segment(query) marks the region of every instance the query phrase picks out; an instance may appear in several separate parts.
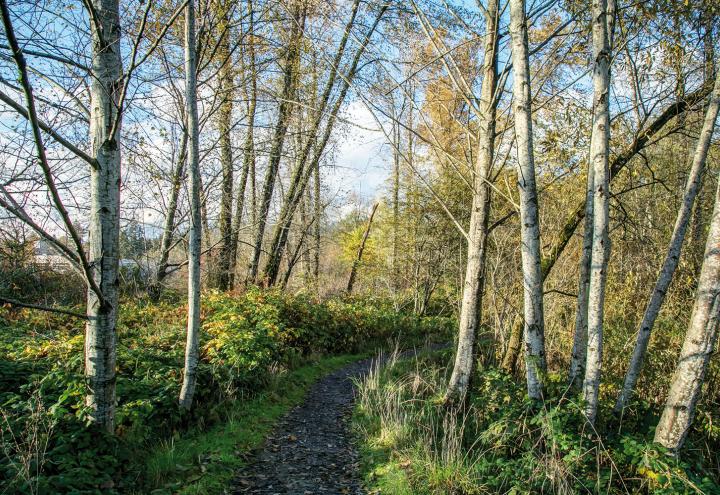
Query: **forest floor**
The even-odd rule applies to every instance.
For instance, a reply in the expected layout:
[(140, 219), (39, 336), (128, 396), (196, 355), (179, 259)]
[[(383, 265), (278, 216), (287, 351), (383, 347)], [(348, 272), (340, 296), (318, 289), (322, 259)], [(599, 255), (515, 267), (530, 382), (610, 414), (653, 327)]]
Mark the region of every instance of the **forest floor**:
[(355, 495), (364, 493), (360, 476), (358, 452), (353, 444), (349, 424), (355, 394), (353, 380), (360, 378), (369, 371), (373, 359), (364, 359), (329, 374), (314, 384), (302, 404), (296, 407), (280, 421), (261, 449), (239, 474), (231, 490), (237, 494), (292, 494), (297, 495), (326, 493)]

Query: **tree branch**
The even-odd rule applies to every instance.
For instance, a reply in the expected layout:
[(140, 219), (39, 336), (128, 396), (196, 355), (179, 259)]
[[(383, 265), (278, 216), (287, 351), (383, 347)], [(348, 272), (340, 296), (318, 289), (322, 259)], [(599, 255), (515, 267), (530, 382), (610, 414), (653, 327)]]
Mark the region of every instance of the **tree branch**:
[(87, 315), (76, 312), (70, 310), (66, 310), (59, 308), (55, 308), (39, 305), (29, 303), (25, 303), (17, 300), (4, 297), (0, 295), (0, 303), (7, 304), (17, 307), (32, 309), (48, 312), (56, 313), (71, 316), (85, 320), (89, 319)]

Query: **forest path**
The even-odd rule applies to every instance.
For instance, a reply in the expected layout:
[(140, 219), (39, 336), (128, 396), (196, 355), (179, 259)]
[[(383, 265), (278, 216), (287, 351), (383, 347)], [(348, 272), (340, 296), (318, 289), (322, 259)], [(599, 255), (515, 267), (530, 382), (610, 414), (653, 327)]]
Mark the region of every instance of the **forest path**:
[(355, 397), (353, 379), (362, 377), (370, 370), (374, 359), (368, 358), (351, 364), (322, 378), (312, 386), (303, 403), (292, 410), (280, 421), (261, 449), (245, 468), (240, 471), (231, 489), (231, 493), (246, 494), (278, 495), (282, 494), (303, 495), (317, 494), (352, 495), (364, 494), (358, 466), (360, 457), (352, 444), (349, 423)]

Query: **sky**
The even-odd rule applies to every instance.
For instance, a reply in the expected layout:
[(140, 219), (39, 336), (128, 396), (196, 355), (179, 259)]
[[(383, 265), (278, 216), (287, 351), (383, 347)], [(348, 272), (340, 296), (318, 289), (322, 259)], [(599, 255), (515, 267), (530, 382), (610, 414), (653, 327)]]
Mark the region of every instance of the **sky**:
[(344, 113), (344, 119), (348, 122), (346, 132), (342, 134), (336, 149), (333, 163), (325, 168), (324, 176), (327, 192), (335, 199), (334, 203), (340, 207), (338, 213), (342, 215), (356, 206), (354, 201), (344, 201), (350, 197), (357, 197), (366, 204), (382, 195), (386, 181), (390, 173), (389, 147), (385, 145), (386, 139), (370, 111), (359, 100), (351, 101)]

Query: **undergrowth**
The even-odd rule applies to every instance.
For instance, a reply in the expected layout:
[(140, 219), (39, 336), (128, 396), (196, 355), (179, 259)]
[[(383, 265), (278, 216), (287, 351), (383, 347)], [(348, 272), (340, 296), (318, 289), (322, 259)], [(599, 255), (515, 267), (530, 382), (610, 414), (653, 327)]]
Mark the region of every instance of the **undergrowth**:
[[(318, 301), (307, 295), (291, 296), (278, 291), (252, 290), (237, 296), (214, 293), (204, 295), (200, 361), (194, 410), (183, 414), (177, 404), (181, 380), (185, 338), (185, 307), (174, 300), (154, 303), (144, 300), (127, 302), (121, 306), (118, 331), (116, 436), (110, 436), (90, 426), (84, 400), (86, 388), (83, 376), (83, 322), (64, 316), (0, 308), (0, 488), (2, 493), (91, 493), (148, 492), (174, 478), (155, 454), (164, 447), (176, 445), (190, 432), (200, 433), (238, 419), (236, 404), (250, 404), (278, 391), (277, 384), (293, 374), (288, 372), (322, 356), (366, 352), (392, 339), (411, 341), (433, 334), (448, 335), (453, 326), (449, 320), (398, 315), (384, 302), (361, 299)], [(148, 452), (154, 452), (153, 462), (148, 463)], [(185, 464), (175, 463), (182, 472)]]
[(523, 383), (496, 369), (480, 369), (475, 376), (469, 399), (462, 409), (452, 409), (443, 404), (443, 393), (450, 373), (451, 351), (440, 351), (405, 360), (391, 356), (384, 365), (377, 365), (359, 385), (359, 397), (353, 423), (362, 451), (364, 476), (372, 493), (397, 494), (573, 494), (590, 493), (631, 494), (720, 493), (720, 488), (698, 448), (703, 442), (697, 434), (679, 458), (672, 457), (652, 440), (656, 417), (654, 408), (636, 404), (622, 422), (611, 415), (612, 401), (604, 402), (600, 417), (611, 418), (593, 428), (584, 418), (580, 400), (569, 391), (560, 377), (551, 374), (542, 405), (528, 400)]

